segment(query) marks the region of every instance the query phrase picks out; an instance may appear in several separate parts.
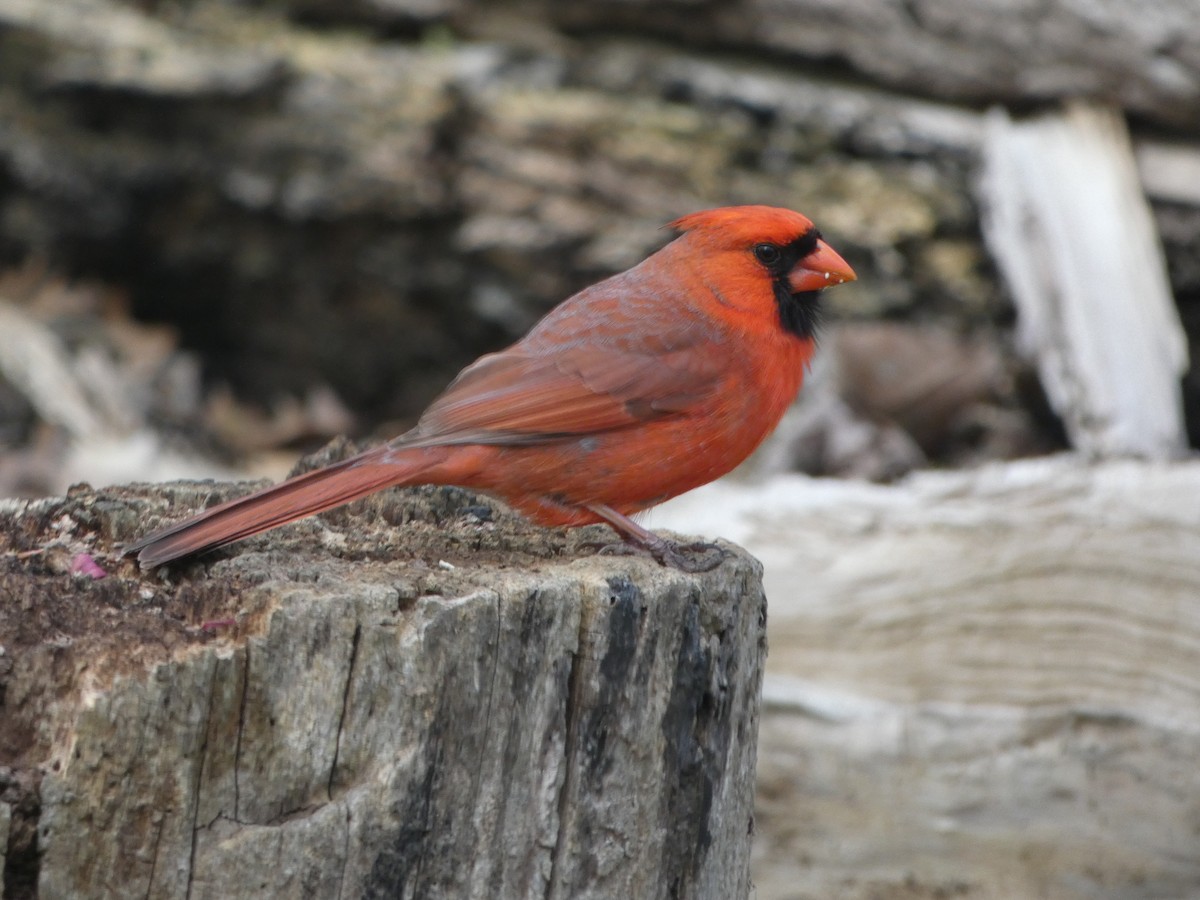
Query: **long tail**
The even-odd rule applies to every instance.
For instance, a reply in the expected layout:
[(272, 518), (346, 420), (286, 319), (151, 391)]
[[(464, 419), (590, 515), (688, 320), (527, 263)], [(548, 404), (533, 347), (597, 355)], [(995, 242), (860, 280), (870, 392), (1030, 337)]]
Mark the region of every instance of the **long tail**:
[(413, 477), (426, 468), (427, 462), (414, 460), (415, 465), (405, 465), (394, 456), (385, 461), (390, 449), (384, 446), (219, 505), (185, 521), (153, 533), (125, 548), (125, 555), (136, 555), (141, 566), (153, 567), (179, 558), (213, 549), (280, 526), (301, 518), (345, 504), (391, 486), (412, 482)]

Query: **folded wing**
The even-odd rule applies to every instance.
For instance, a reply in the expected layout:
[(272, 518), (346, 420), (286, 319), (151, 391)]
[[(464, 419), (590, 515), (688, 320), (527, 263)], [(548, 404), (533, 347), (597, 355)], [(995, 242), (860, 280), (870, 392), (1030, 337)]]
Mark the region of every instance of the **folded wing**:
[[(462, 443), (532, 443), (623, 428), (666, 416), (679, 415), (709, 399), (717, 392), (723, 371), (729, 371), (723, 350), (703, 322), (676, 324), (668, 338), (647, 329), (588, 329), (585, 321), (573, 321), (569, 309), (549, 335), (536, 330), (525, 340), (500, 353), (485, 356), (466, 369), (429, 408), (414, 429), (394, 442), (398, 446), (420, 446)], [(611, 326), (610, 317), (587, 316)]]

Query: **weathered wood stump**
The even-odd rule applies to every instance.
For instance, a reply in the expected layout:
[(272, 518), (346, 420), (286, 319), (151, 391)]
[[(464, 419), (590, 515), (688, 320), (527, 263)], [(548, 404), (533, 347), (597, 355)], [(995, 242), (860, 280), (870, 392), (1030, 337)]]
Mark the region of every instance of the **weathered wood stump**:
[[(6, 505), (0, 517), (0, 832), (7, 850), (3, 897), (19, 897), (662, 897), (747, 897), (758, 706), (765, 642), (765, 606), (758, 564), (737, 550), (706, 576), (686, 575), (639, 558), (599, 556), (580, 542), (611, 539), (599, 529), (570, 534), (537, 530), (456, 489), (392, 492), (164, 574), (141, 574), (112, 549), (171, 509), (172, 517), (224, 494), (209, 483), (101, 491), (80, 489), (65, 499)], [(103, 580), (70, 572), (75, 552), (88, 549), (109, 573)]]

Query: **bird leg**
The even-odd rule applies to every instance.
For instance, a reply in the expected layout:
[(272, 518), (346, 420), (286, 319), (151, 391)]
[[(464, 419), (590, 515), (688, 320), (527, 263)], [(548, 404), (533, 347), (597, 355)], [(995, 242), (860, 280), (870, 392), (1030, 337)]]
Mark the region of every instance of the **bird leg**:
[[(589, 504), (587, 508), (602, 518), (622, 536), (624, 543), (607, 546), (601, 549), (600, 553), (646, 553), (663, 565), (690, 573), (696, 573), (709, 571), (720, 565), (726, 552), (716, 544), (708, 542), (697, 542), (682, 544), (668, 540), (639, 525), (632, 519), (603, 504)], [(696, 558), (688, 553), (704, 554)]]

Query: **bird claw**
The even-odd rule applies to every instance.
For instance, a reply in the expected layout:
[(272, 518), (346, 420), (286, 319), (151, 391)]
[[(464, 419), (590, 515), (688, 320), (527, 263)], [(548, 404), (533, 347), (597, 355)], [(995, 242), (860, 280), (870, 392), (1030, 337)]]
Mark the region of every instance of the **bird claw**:
[[(630, 540), (601, 545), (597, 551), (597, 555), (636, 555), (649, 556), (662, 565), (692, 574), (707, 572), (717, 568), (723, 561), (728, 552), (718, 545), (710, 542), (694, 542), (687, 544), (680, 544), (660, 538), (653, 544), (644, 544)], [(688, 555), (695, 553), (704, 554), (698, 557)]]
[[(687, 544), (678, 544), (664, 540), (661, 547), (649, 548), (649, 553), (663, 565), (689, 573), (699, 573), (711, 571), (721, 565), (726, 555), (726, 551), (716, 544), (709, 542), (694, 542)], [(702, 554), (696, 556), (690, 554)]]

